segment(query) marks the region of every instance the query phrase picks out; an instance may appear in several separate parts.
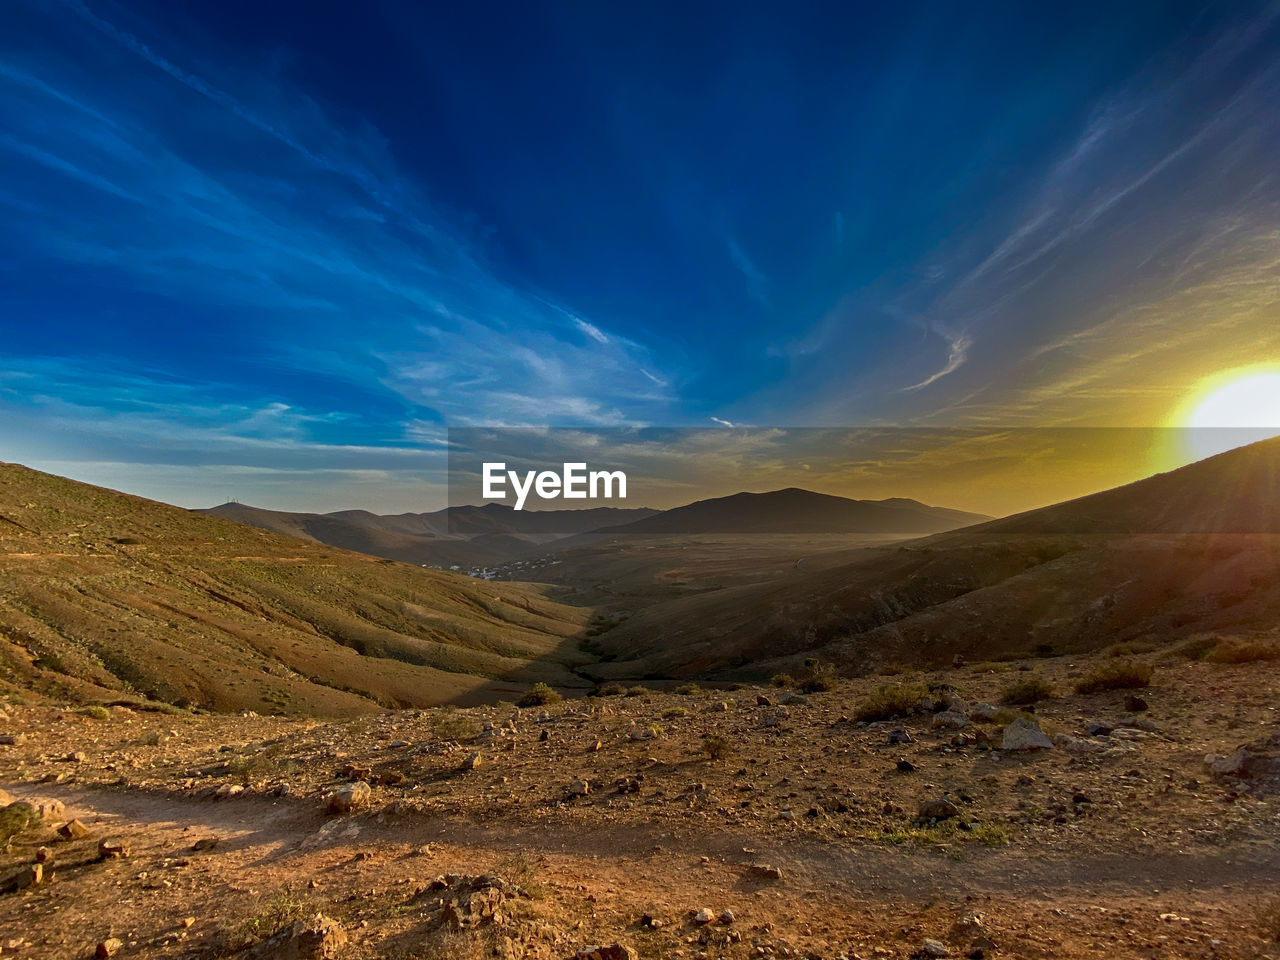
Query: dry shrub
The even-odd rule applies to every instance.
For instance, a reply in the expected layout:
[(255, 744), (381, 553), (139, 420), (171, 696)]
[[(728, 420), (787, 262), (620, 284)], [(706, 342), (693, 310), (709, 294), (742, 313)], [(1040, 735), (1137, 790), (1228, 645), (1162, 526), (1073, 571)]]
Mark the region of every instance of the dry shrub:
[(1000, 702), (1005, 705), (1029, 705), (1055, 697), (1054, 687), (1041, 677), (1034, 677), (1018, 681), (1005, 688), (1000, 697)]
[(1152, 664), (1140, 660), (1116, 658), (1107, 660), (1097, 665), (1075, 684), (1075, 692), (1083, 694), (1105, 691), (1143, 688), (1149, 686), (1153, 672)]
[(921, 699), (928, 693), (927, 688), (921, 683), (895, 683), (882, 685), (864, 700), (855, 713), (855, 720), (871, 722), (905, 716), (919, 711)]
[(1276, 660), (1280, 658), (1280, 644), (1263, 640), (1233, 637), (1219, 640), (1215, 646), (1204, 655), (1203, 659), (1213, 663), (1226, 664), (1241, 664)]
[(561, 702), (562, 698), (561, 694), (544, 682), (537, 682), (531, 686), (530, 690), (517, 702), (517, 706), (524, 707), (544, 706)]

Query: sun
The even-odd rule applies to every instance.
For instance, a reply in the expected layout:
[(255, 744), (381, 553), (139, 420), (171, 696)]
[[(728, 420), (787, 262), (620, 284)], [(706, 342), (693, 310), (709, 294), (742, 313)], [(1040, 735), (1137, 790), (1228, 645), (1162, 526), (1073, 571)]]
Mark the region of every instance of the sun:
[(1202, 381), (1182, 409), (1175, 424), (1185, 429), (1185, 443), (1195, 458), (1200, 459), (1280, 434), (1280, 364), (1268, 364), (1225, 371)]

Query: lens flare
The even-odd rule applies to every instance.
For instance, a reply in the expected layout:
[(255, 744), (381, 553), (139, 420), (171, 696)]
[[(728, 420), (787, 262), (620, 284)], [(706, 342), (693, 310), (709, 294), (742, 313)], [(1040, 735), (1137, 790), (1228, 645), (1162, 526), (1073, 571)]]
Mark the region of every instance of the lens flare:
[(1261, 440), (1280, 435), (1280, 364), (1236, 369), (1205, 379), (1175, 420), (1179, 426), (1186, 428), (1186, 443), (1193, 457), (1200, 459)]

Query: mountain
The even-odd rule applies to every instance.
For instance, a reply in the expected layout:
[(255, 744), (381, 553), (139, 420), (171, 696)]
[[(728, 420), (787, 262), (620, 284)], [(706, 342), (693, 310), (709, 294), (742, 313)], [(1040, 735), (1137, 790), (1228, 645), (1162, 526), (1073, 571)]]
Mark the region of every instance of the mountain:
[(698, 501), (623, 525), (596, 531), (609, 534), (707, 534), (712, 533), (783, 534), (847, 533), (868, 534), (929, 534), (991, 520), (987, 516), (931, 506), (910, 499), (896, 498), (878, 501), (856, 500), (793, 488), (763, 493), (739, 493), (729, 496)]
[(461, 506), (428, 513), (381, 516), (361, 509), (322, 514), (273, 511), (232, 502), (201, 511), (237, 522), (354, 551), (420, 565), (474, 569), (506, 562), (538, 551), (548, 540), (588, 532), (604, 526), (650, 516), (657, 511), (641, 508), (598, 508), (579, 510), (517, 511), (507, 505)]
[(0, 464), (0, 690), (32, 692), (58, 699), (149, 699), (225, 711), (349, 716), (391, 706), (508, 699), (537, 680), (571, 688), (584, 683), (571, 670), (585, 659), (570, 638), (579, 634), (590, 611), (553, 602), (538, 588), (519, 584), (497, 584), (354, 553), (315, 542), (318, 530), (309, 518), (293, 531), (311, 539), (299, 539), (7, 464)]
[(1275, 633), (1280, 613), (1280, 437), (1118, 488), (1007, 518), (894, 545), (857, 550), (844, 563), (814, 571), (796, 568), (770, 580), (642, 606), (595, 642), (610, 662), (591, 667), (602, 676), (662, 675), (749, 678), (791, 668), (804, 656), (819, 655), (854, 673), (893, 663), (943, 665), (959, 654), (971, 659), (994, 659), (1048, 652), (1085, 652), (1124, 642), (1160, 646), (1207, 631), (1246, 636)]

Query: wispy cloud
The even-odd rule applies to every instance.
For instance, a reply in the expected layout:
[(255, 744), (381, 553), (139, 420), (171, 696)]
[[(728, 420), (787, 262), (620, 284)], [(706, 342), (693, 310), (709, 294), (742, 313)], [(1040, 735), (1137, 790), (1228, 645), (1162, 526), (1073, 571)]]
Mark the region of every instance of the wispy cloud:
[(759, 268), (737, 240), (729, 236), (727, 243), (731, 261), (745, 279), (748, 293), (753, 299), (762, 304), (768, 305), (771, 282), (768, 276)]

